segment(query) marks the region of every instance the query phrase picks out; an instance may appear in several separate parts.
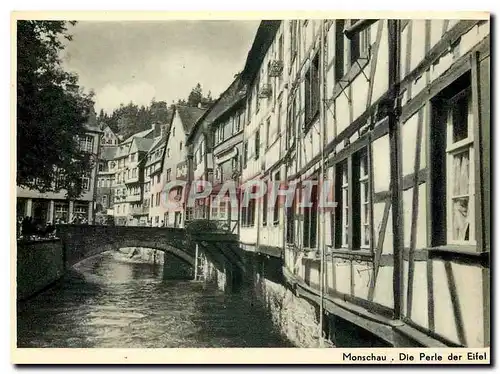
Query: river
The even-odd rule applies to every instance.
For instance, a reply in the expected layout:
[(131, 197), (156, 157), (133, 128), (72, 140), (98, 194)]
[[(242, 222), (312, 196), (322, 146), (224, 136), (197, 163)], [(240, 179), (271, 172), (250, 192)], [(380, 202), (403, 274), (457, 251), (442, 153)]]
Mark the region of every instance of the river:
[(18, 306), (17, 321), (17, 345), (21, 348), (162, 348), (199, 347), (292, 347), (290, 343), (276, 331), (266, 310), (247, 293), (225, 294), (213, 286), (187, 281), (162, 281), (162, 266), (145, 263), (127, 262), (115, 253), (108, 252), (84, 261), (75, 266), (59, 284)]

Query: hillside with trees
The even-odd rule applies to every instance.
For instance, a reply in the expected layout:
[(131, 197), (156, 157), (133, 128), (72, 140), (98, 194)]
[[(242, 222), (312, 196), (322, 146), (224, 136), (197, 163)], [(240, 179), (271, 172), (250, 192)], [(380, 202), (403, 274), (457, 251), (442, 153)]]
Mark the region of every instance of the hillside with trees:
[[(125, 139), (133, 134), (150, 128), (151, 124), (157, 122), (164, 123), (168, 120), (169, 116), (173, 109), (173, 104), (168, 105), (166, 101), (157, 101), (153, 98), (149, 105), (146, 106), (142, 105), (140, 106), (131, 102), (127, 104), (121, 104), (119, 108), (115, 109), (109, 114), (101, 110), (97, 118), (98, 123), (103, 123), (107, 125), (116, 133), (122, 135)], [(210, 90), (205, 97), (200, 83), (198, 83), (191, 91), (186, 99), (178, 99), (176, 104), (197, 107), (200, 103), (204, 106), (209, 106), (215, 101), (211, 96)]]

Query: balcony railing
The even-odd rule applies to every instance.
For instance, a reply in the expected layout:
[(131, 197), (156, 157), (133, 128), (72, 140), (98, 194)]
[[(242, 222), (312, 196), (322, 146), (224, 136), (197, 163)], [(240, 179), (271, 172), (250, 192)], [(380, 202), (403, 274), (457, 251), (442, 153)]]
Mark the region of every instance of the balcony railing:
[(137, 202), (141, 201), (141, 195), (139, 194), (135, 194), (137, 195), (128, 195), (125, 200), (127, 202)]
[(135, 177), (126, 178), (125, 180), (125, 184), (135, 183), (139, 182), (139, 176), (135, 176)]
[(149, 207), (142, 206), (138, 207), (130, 208), (130, 214), (134, 216), (141, 215), (145, 215), (149, 214)]

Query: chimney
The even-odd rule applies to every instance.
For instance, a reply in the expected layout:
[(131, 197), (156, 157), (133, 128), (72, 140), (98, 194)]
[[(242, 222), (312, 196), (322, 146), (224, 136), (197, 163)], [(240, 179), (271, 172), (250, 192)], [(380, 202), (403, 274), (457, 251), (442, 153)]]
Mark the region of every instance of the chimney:
[(158, 137), (161, 136), (162, 132), (161, 129), (162, 129), (162, 125), (159, 123), (155, 123), (154, 126), (154, 137)]

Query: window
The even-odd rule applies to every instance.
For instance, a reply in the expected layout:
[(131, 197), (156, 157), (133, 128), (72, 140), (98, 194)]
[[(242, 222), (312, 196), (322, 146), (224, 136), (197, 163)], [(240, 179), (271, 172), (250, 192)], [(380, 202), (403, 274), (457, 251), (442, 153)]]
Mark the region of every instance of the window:
[(271, 130), (271, 122), (269, 117), (266, 121), (266, 148), (269, 148), (271, 144), (270, 134)]
[(263, 218), (262, 222), (263, 226), (266, 226), (267, 224), (268, 215), (269, 211), (268, 206), (268, 199), (269, 193), (265, 193), (263, 197), (263, 209), (262, 207)]
[(231, 137), (233, 130), (233, 122), (231, 118), (227, 120), (226, 121), (224, 125), (224, 134), (223, 139), (225, 140)]
[(277, 122), (277, 133), (276, 138), (279, 138), (281, 134), (281, 130), (282, 112), (282, 102), (281, 99), (278, 105)]
[(103, 195), (102, 198), (102, 203), (103, 207), (107, 207), (108, 203), (108, 199), (107, 195)]
[(166, 174), (166, 181), (169, 182), (170, 182), (171, 178), (171, 169), (169, 169), (171, 168), (167, 169)]
[(93, 137), (91, 136), (83, 136), (85, 137), (80, 137), (79, 140), (80, 150), (84, 152), (92, 153), (93, 147)]
[(296, 117), (296, 98), (291, 98), (291, 104), (289, 107), (288, 113), (287, 130), (287, 142), (288, 148), (291, 148), (295, 141), (295, 137)]
[(260, 154), (260, 130), (257, 130), (255, 134), (255, 139), (254, 137), (255, 145), (255, 159), (258, 159)]
[(218, 211), (219, 211), (216, 201), (217, 203), (217, 196), (214, 196), (212, 200), (211, 213), (211, 219), (218, 219)]
[(130, 155), (130, 162), (135, 162), (136, 158), (136, 154), (134, 153)]
[[(316, 248), (317, 240), (318, 197), (318, 188), (317, 181), (312, 181), (317, 183), (307, 188), (304, 187), (302, 190), (303, 193), (307, 194), (310, 188), (310, 202), (312, 206), (303, 208), (304, 219), (303, 222), (303, 244), (304, 248)], [(306, 195), (306, 200), (308, 197)]]
[(151, 194), (151, 198), (150, 203), (151, 201), (151, 207), (153, 207), (154, 203), (155, 195), (153, 194)]
[(88, 210), (88, 205), (76, 205), (75, 203), (74, 211), (74, 215), (79, 216), (83, 219), (83, 218), (87, 218)]
[(246, 140), (243, 146), (243, 167), (246, 167), (248, 159), (248, 143)]
[(359, 216), (354, 219), (360, 219), (359, 226), (358, 222), (354, 222), (359, 229), (359, 243), (360, 248), (370, 249), (370, 228), (371, 230), (370, 221), (371, 223), (370, 214), (370, 197), (368, 167), (368, 158), (365, 150), (357, 154), (356, 161), (356, 166), (355, 164), (358, 179), (356, 191), (360, 193), (355, 195), (359, 197), (359, 201), (356, 201), (356, 207), (359, 203)]
[(81, 177), (81, 187), (83, 191), (85, 191), (89, 190), (90, 186), (90, 177), (89, 179), (88, 175), (85, 175)]
[[(280, 35), (278, 42), (278, 59), (283, 65), (284, 59), (284, 44), (283, 35)], [(278, 83), (281, 87), (281, 85), (283, 81), (283, 73), (280, 73), (278, 79)]]
[(334, 73), (335, 83), (340, 81), (344, 74), (344, 20), (336, 20), (335, 25), (335, 68)]
[(176, 128), (174, 127), (172, 131), (172, 136), (175, 137), (175, 132)]
[(441, 94), (433, 106), (433, 125), (431, 129), (431, 137), (436, 139), (436, 147), (430, 151), (433, 162), (431, 170), (432, 188), (432, 245), (476, 245), (475, 230), (475, 189), (474, 132), (474, 118), (472, 112), (472, 98), (470, 86), (470, 75), (469, 73), (460, 78)]
[(260, 108), (260, 97), (259, 93), (260, 87), (260, 71), (255, 81), (255, 89), (256, 93), (255, 102), (255, 112), (258, 113)]
[(104, 164), (100, 162), (98, 165), (98, 171), (102, 172), (104, 169)]
[(291, 37), (290, 43), (290, 47), (291, 51), (290, 56), (290, 64), (292, 63), (297, 53), (297, 21), (295, 20), (291, 20), (290, 23), (290, 39)]
[(168, 158), (169, 156), (170, 158), (170, 148), (167, 148), (166, 154)]
[(450, 109), (448, 113), (447, 124), (447, 176), (449, 181), (447, 201), (448, 205), (447, 218), (447, 222), (450, 228), (448, 231), (448, 242), (459, 244), (474, 242), (474, 198), (473, 194), (474, 184), (474, 157), (471, 104), (471, 98), (470, 91), (466, 90), (454, 97), (450, 102)]
[[(253, 227), (255, 224), (255, 220), (256, 202), (255, 198), (251, 198), (253, 199), (250, 199), (247, 206), (243, 203), (242, 206), (241, 214), (242, 226), (247, 227)], [(257, 186), (252, 186), (251, 190), (253, 194), (254, 193), (256, 192)], [(245, 195), (245, 191), (242, 191), (242, 202), (244, 202)]]
[(305, 117), (306, 129), (308, 129), (319, 112), (320, 106), (320, 94), (319, 59), (319, 54), (318, 52), (312, 61), (311, 65), (306, 73), (305, 80)]
[(335, 248), (341, 248), (353, 250), (365, 249), (367, 250), (371, 248), (371, 209), (369, 167), (368, 148), (364, 148), (352, 155), (335, 166), (336, 179), (335, 183), (336, 189), (335, 194), (337, 202), (335, 217), (335, 238), (334, 242)]
[[(368, 57), (370, 45), (370, 28), (368, 27), (363, 30), (353, 36), (350, 41), (350, 60), (351, 65), (355, 63), (360, 58), (364, 57)], [(355, 24), (359, 20), (351, 20), (351, 26)]]
[(235, 127), (234, 131), (235, 133), (239, 132), (243, 125), (243, 123), (242, 123), (244, 119), (244, 112), (242, 111), (243, 112), (239, 112), (235, 118)]
[(64, 203), (56, 203), (54, 207), (54, 221), (61, 220), (66, 223), (68, 219), (68, 212), (69, 208), (68, 204)]
[(286, 208), (286, 242), (290, 244), (291, 244), (295, 242), (295, 222), (296, 200), (296, 195), (294, 195), (294, 198), (291, 206)]
[(158, 175), (156, 177), (156, 182), (157, 184), (160, 183), (160, 177), (162, 176)]
[(135, 169), (132, 169), (132, 177), (135, 177), (133, 178), (137, 177), (137, 168), (133, 168)]
[[(279, 214), (280, 210), (279, 200), (278, 199), (274, 202), (273, 213), (273, 225), (278, 225), (280, 220)], [(280, 181), (280, 173), (281, 172), (277, 171), (274, 176), (274, 182), (279, 183)]]
[(349, 244), (349, 196), (348, 173), (348, 163), (347, 160), (336, 165), (336, 181), (335, 185), (337, 189), (336, 194), (338, 202), (337, 207), (338, 212), (335, 215), (336, 219), (335, 226), (336, 227), (335, 244), (335, 248), (348, 248)]
[(183, 147), (183, 142), (181, 141), (179, 145), (179, 150), (182, 151)]
[(252, 92), (250, 92), (249, 94), (248, 101), (248, 105), (247, 103), (248, 109), (247, 118), (248, 124), (249, 124), (251, 120), (252, 108)]

